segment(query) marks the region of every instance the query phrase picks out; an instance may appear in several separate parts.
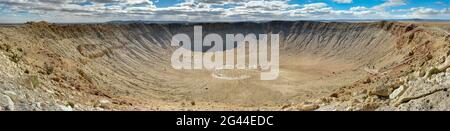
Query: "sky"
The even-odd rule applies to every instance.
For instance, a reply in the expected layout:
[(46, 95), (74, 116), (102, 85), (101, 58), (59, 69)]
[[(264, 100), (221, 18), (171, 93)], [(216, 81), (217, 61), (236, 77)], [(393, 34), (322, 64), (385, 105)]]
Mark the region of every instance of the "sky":
[(0, 23), (21, 23), (29, 21), (44, 21), (66, 23), (89, 22), (103, 22), (115, 20), (134, 20), (157, 21), (191, 21), (195, 22), (216, 21), (254, 21), (277, 20), (323, 20), (346, 19), (411, 19), (415, 18), (426, 19), (450, 19), (450, 0), (0, 0)]

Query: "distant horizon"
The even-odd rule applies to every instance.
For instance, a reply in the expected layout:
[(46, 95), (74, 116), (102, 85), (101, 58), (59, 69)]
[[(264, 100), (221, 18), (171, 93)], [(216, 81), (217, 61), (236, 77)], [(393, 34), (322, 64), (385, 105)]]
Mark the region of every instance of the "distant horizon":
[(56, 22), (41, 20), (31, 21), (12, 23), (5, 23), (0, 21), (0, 24), (25, 24), (29, 22), (36, 22), (34, 23), (43, 22), (59, 24), (91, 24), (112, 23), (119, 23), (117, 22), (134, 23), (144, 22), (151, 23), (151, 22), (158, 23), (228, 23), (249, 22), (263, 22), (284, 21), (293, 21), (291, 22), (298, 21), (307, 21), (328, 22), (342, 22), (349, 21), (349, 22), (353, 21), (357, 22), (361, 21), (362, 22), (366, 21), (370, 22), (385, 21), (399, 21), (397, 22), (406, 21), (411, 21), (432, 22), (450, 22), (450, 19), (424, 19), (413, 18), (409, 19), (326, 19), (306, 20), (257, 20), (253, 21), (249, 20), (237, 21), (189, 21), (175, 20), (169, 21), (161, 20), (163, 21), (153, 20), (115, 20), (100, 22)]

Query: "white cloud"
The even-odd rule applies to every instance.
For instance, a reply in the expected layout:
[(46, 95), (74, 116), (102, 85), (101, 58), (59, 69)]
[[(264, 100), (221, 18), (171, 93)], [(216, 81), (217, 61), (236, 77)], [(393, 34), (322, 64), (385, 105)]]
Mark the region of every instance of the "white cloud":
[(311, 9), (316, 8), (321, 8), (329, 6), (325, 3), (312, 3), (310, 4), (305, 4), (304, 7), (307, 8)]
[(351, 6), (350, 11), (364, 11), (368, 10), (368, 8), (363, 6), (355, 6), (357, 7), (352, 7)]
[(346, 4), (351, 3), (354, 1), (352, 0), (332, 0), (333, 2), (340, 3), (348, 3)]
[(301, 8), (300, 8), (293, 10), (290, 11), (290, 15), (293, 16), (303, 17), (316, 18), (322, 18), (327, 19), (331, 17), (324, 18), (324, 14), (325, 15), (329, 14), (333, 12), (333, 8), (328, 6), (326, 3), (312, 3), (310, 4), (306, 4)]
[[(450, 8), (447, 8), (439, 10), (430, 8), (420, 7), (414, 7), (407, 10), (406, 11), (411, 13), (408, 14), (409, 17), (420, 18), (446, 18), (450, 17)], [(398, 10), (400, 11), (404, 11), (406, 10)], [(435, 17), (438, 16), (440, 17)]]
[(148, 0), (123, 0), (120, 2), (125, 3), (131, 5), (144, 4), (153, 5), (153, 2)]
[(387, 1), (379, 5), (372, 7), (373, 9), (380, 10), (384, 10), (386, 8), (397, 6), (399, 6), (406, 5), (406, 4), (405, 0), (387, 0)]

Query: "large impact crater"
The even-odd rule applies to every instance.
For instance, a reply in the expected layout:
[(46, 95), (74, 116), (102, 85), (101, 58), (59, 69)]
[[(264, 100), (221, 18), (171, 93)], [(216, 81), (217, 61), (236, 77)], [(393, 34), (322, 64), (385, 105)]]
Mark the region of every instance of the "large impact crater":
[[(448, 47), (448, 34), (414, 24), (392, 22), (348, 23), (297, 21), (273, 21), (271, 22), (247, 22), (225, 23), (149, 24), (139, 23), (127, 24), (49, 24), (44, 22), (19, 25), (4, 25), (0, 27), (0, 44), (2, 48), (2, 61), (9, 61), (9, 75), (3, 75), (3, 85), (18, 86), (18, 92), (37, 98), (27, 101), (53, 100), (47, 104), (49, 108), (54, 103), (82, 110), (94, 110), (90, 107), (99, 107), (109, 109), (152, 110), (168, 110), (197, 109), (201, 110), (218, 109), (226, 110), (267, 108), (277, 110), (293, 104), (303, 103), (324, 97), (337, 97), (346, 92), (339, 92), (342, 88), (357, 87), (368, 89), (378, 86), (441, 61), (441, 56), (446, 56), (445, 51)], [(223, 37), (225, 42), (225, 34), (279, 34), (279, 75), (277, 79), (267, 81), (259, 80), (259, 70), (223, 70), (219, 69), (185, 70), (176, 70), (171, 65), (171, 55), (180, 46), (171, 46), (172, 36), (183, 32), (193, 38), (194, 26), (203, 26), (203, 36), (214, 32)], [(34, 108), (29, 107), (16, 104), (17, 108)], [(32, 94), (41, 91), (44, 95)], [(82, 103), (77, 106), (69, 103)]]

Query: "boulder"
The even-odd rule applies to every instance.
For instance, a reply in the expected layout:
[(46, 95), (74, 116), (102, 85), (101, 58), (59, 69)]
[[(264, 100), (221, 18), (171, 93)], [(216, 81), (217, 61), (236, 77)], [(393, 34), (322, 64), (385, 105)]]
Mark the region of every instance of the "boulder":
[(297, 107), (298, 110), (303, 111), (313, 111), (319, 108), (320, 106), (316, 104), (312, 103), (302, 103), (304, 104), (299, 104)]
[(105, 99), (100, 99), (99, 102), (101, 104), (107, 104), (111, 103), (109, 100)]
[(402, 95), (406, 89), (406, 86), (403, 85), (401, 86), (392, 92), (389, 96), (390, 99), (394, 99), (397, 98), (397, 97)]
[(57, 104), (56, 107), (59, 109), (57, 110), (64, 111), (73, 111), (72, 107), (68, 106), (61, 105)]
[(419, 77), (424, 77), (426, 73), (426, 72), (422, 70), (418, 70), (416, 73), (416, 76)]
[(391, 88), (390, 90), (389, 86), (387, 86), (384, 84), (377, 86), (370, 91), (369, 94), (370, 95), (375, 95), (377, 96), (386, 97), (390, 95)]
[(1, 94), (0, 95), (0, 107), (4, 109), (2, 110), (6, 110), (13, 111), (15, 107), (14, 108), (14, 103), (9, 96)]

